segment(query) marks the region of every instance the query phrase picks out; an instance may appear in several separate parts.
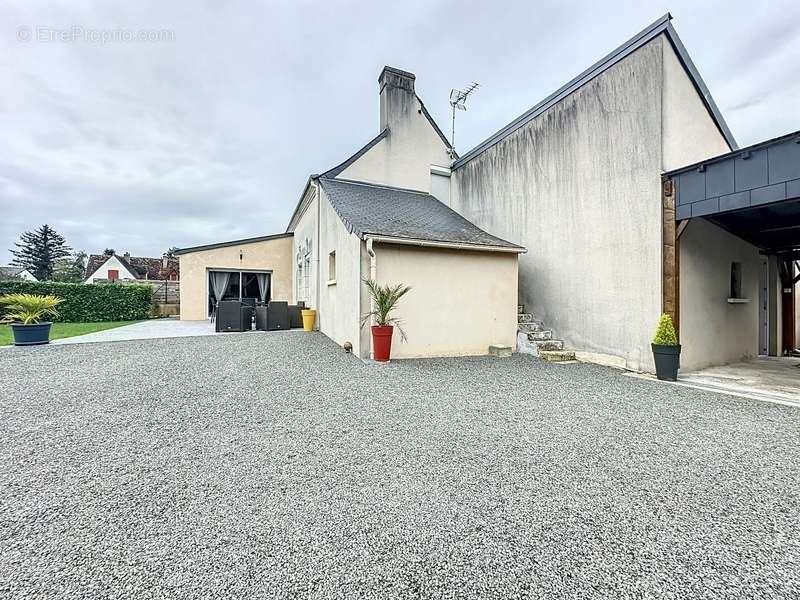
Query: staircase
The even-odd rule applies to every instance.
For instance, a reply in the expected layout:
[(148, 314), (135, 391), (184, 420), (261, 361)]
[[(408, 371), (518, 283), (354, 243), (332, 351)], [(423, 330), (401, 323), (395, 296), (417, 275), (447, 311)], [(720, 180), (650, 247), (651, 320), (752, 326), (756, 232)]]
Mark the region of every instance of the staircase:
[(545, 329), (543, 322), (530, 313), (525, 313), (525, 305), (518, 305), (518, 331), (517, 340), (518, 352), (537, 356), (544, 360), (551, 362), (575, 361), (575, 352), (565, 350), (563, 341), (553, 339), (551, 330)]

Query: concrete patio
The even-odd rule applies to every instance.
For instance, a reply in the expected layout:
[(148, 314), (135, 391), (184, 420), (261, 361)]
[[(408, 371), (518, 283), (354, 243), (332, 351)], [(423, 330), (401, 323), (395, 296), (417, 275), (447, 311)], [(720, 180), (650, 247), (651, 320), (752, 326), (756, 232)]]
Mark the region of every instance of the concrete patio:
[(785, 403), (800, 407), (800, 358), (782, 357), (759, 357), (748, 361), (717, 367), (711, 367), (697, 371), (679, 374), (679, 383), (693, 386), (701, 389), (739, 395), (750, 398)]
[(60, 339), (51, 341), (52, 345), (62, 345), (101, 342), (114, 342), (131, 340), (188, 337), (215, 335), (214, 326), (210, 321), (182, 321), (176, 318), (164, 318), (144, 321), (111, 329), (74, 337)]

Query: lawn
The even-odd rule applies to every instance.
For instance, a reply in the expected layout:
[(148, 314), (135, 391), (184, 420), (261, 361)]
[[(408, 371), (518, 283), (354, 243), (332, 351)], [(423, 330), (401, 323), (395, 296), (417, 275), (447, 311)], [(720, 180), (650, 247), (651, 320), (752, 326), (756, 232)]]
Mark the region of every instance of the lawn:
[[(54, 323), (51, 329), (50, 339), (55, 339), (72, 337), (119, 327), (138, 322), (136, 321), (119, 321), (117, 322), (99, 322), (77, 323), (68, 322), (60, 323)], [(9, 325), (0, 325), (0, 346), (9, 345), (13, 343), (13, 334)]]

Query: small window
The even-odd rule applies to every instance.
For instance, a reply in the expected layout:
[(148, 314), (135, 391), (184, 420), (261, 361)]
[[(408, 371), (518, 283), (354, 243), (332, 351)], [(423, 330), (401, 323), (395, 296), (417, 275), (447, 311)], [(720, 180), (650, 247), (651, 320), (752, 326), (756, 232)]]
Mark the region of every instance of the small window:
[(730, 272), (730, 293), (729, 297), (733, 299), (739, 299), (743, 298), (742, 293), (742, 268), (740, 262), (732, 262)]
[(331, 284), (336, 282), (336, 255), (335, 251), (331, 251), (328, 256), (328, 283)]
[(119, 279), (119, 270), (115, 269), (109, 269), (107, 272), (107, 276), (108, 280), (113, 281), (115, 281)]

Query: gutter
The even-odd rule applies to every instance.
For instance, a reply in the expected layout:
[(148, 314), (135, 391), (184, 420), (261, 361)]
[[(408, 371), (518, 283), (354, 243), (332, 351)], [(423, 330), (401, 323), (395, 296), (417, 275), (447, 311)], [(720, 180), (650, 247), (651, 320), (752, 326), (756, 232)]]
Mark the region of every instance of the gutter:
[[(367, 242), (368, 246), (368, 253), (371, 246), (371, 242), (386, 243), (424, 247), (443, 248), (448, 249), (477, 251), (500, 252), (521, 254), (527, 252), (527, 249), (520, 247), (513, 247), (471, 244), (467, 243), (446, 242), (416, 239), (410, 238), (401, 238), (385, 236), (375, 236), (367, 234), (364, 238)], [(371, 264), (371, 276), (372, 274), (372, 262)]]

